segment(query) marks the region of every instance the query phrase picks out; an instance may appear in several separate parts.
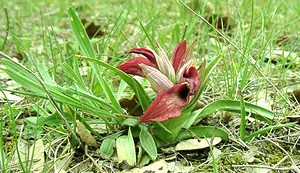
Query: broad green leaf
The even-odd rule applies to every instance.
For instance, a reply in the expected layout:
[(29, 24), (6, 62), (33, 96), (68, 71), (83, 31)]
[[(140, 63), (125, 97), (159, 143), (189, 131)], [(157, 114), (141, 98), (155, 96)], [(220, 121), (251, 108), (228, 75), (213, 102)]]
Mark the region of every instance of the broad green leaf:
[(100, 156), (106, 159), (110, 158), (113, 155), (115, 146), (116, 145), (115, 143), (115, 139), (109, 138), (105, 139), (104, 139), (101, 144), (100, 151)]
[(172, 132), (161, 122), (155, 122), (154, 124), (153, 122), (154, 128), (155, 126), (156, 131), (155, 135), (164, 142), (167, 143), (173, 141), (174, 138)]
[(195, 137), (201, 138), (205, 137), (209, 138), (214, 137), (219, 137), (226, 141), (228, 140), (228, 135), (223, 129), (212, 126), (195, 126), (197, 127), (192, 127), (188, 129), (182, 129), (178, 135), (176, 139), (176, 141), (182, 141), (180, 140), (191, 138), (197, 136)]
[(176, 139), (176, 138), (178, 134), (181, 130), (187, 120), (190, 118), (191, 112), (185, 111), (183, 112), (182, 112), (180, 116), (176, 118), (168, 120), (169, 121), (162, 122), (162, 123), (171, 133), (172, 140)]
[(134, 140), (133, 139), (130, 128), (129, 128), (127, 137), (126, 135), (125, 135), (118, 137), (116, 141), (116, 145), (118, 160), (119, 164), (120, 163), (124, 161), (128, 163), (127, 164), (131, 166), (135, 166), (136, 164), (136, 156)]
[(152, 136), (148, 131), (146, 127), (140, 126), (142, 128), (140, 128), (141, 130), (139, 135), (139, 139), (141, 143), (141, 145), (143, 148), (151, 158), (153, 160), (155, 160), (157, 157), (157, 148), (154, 140)]

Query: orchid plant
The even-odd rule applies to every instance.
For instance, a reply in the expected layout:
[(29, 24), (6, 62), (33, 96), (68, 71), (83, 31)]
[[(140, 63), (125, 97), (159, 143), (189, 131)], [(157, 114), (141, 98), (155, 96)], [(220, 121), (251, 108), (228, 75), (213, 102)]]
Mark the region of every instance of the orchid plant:
[(193, 42), (187, 49), (187, 42), (184, 40), (176, 46), (172, 54), (171, 61), (165, 52), (158, 43), (158, 54), (153, 50), (145, 48), (134, 48), (130, 50), (130, 53), (134, 53), (140, 55), (122, 63), (118, 68), (125, 73), (147, 78), (150, 83), (153, 90), (157, 93), (157, 97), (153, 101), (141, 117), (140, 123), (144, 123), (154, 121), (162, 122), (180, 116), (182, 109), (189, 104), (191, 95), (192, 97), (200, 87), (200, 80), (198, 72), (192, 57), (192, 51), (194, 46)]
[[(77, 124), (77, 119), (101, 142), (100, 151), (100, 156), (105, 159), (112, 157), (116, 148), (119, 163), (126, 161), (130, 166), (143, 165), (157, 158), (157, 146), (174, 143), (189, 138), (220, 137), (224, 140), (228, 140), (228, 133), (220, 127), (199, 125), (196, 123), (218, 111), (241, 112), (240, 135), (241, 140), (247, 141), (270, 130), (285, 127), (292, 126), (292, 123), (284, 124), (274, 124), (274, 113), (259, 106), (244, 102), (242, 97), (240, 101), (234, 100), (218, 100), (210, 103), (201, 109), (194, 109), (197, 102), (209, 77), (210, 73), (223, 56), (222, 53), (212, 59), (206, 68), (204, 60), (200, 68), (196, 68), (196, 64), (192, 57), (194, 43), (188, 46), (185, 40), (177, 44), (170, 59), (158, 43), (156, 51), (146, 48), (132, 48), (129, 53), (138, 55), (121, 64), (117, 68), (97, 58), (97, 56), (81, 22), (74, 10), (71, 7), (68, 11), (73, 32), (81, 50), (82, 55), (70, 55), (70, 59), (64, 61), (61, 67), (67, 77), (73, 85), (63, 85), (55, 81), (56, 77), (52, 77), (45, 65), (39, 65), (36, 69), (39, 75), (15, 61), (7, 55), (0, 51), (0, 56), (4, 57), (3, 63), (5, 67), (4, 71), (14, 80), (20, 84), (33, 95), (41, 98), (48, 99), (56, 112), (50, 115), (43, 115), (34, 126), (46, 124), (54, 124), (60, 127), (64, 123), (71, 135), (71, 143), (76, 149), (81, 142), (70, 124)], [(108, 77), (100, 74), (101, 70), (110, 70), (121, 78), (122, 82), (126, 83), (134, 93), (138, 102), (135, 106), (140, 105), (142, 111), (141, 117), (125, 116), (120, 101), (107, 81)], [(269, 125), (246, 136), (246, 119), (248, 115)], [(79, 69), (79, 60), (87, 61), (91, 71), (89, 78), (95, 79), (91, 82), (98, 87), (92, 88), (87, 87)], [(147, 78), (156, 96), (152, 101), (140, 83), (128, 74)], [(105, 137), (101, 136), (88, 122), (99, 122), (105, 125), (107, 132)], [(85, 113), (99, 116), (96, 121)], [(94, 95), (94, 89), (97, 93), (100, 87), (102, 96)], [(124, 91), (125, 87), (120, 83), (118, 91)], [(74, 114), (74, 110), (82, 110), (83, 114)], [(48, 112), (48, 108), (37, 107), (44, 112)], [(80, 137), (82, 142), (89, 144), (84, 139)], [(57, 114), (61, 118), (57, 122)], [(27, 57), (32, 60), (28, 53)]]

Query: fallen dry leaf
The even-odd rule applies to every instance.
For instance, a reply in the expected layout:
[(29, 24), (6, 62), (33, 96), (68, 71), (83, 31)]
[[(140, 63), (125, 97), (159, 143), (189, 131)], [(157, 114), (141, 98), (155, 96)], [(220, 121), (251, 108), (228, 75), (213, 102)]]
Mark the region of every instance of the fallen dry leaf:
[(105, 33), (101, 30), (101, 26), (100, 25), (96, 25), (94, 22), (90, 22), (86, 19), (82, 19), (81, 21), (82, 23), (85, 27), (87, 33), (89, 37), (90, 38), (103, 36), (104, 34)]
[(131, 99), (123, 98), (119, 100), (120, 106), (125, 109), (126, 109), (129, 115), (137, 116), (141, 116), (143, 114), (143, 110), (142, 110), (141, 106), (138, 106), (138, 101), (136, 95), (134, 95)]
[(256, 97), (257, 97), (255, 103), (257, 105), (261, 107), (265, 108), (269, 110), (272, 110), (272, 99), (270, 95), (271, 94), (267, 94), (263, 91), (259, 91)]
[(37, 140), (35, 144), (31, 146), (30, 151), (30, 153), (33, 153), (33, 157), (32, 159), (34, 160), (31, 168), (31, 172), (35, 172), (39, 173), (43, 171), (45, 159), (44, 161), (44, 147), (42, 139), (38, 139), (40, 140)]
[(9, 101), (17, 102), (21, 100), (22, 98), (16, 95), (12, 94), (12, 93), (7, 91), (3, 91), (3, 92), (4, 93), (0, 92), (0, 102), (5, 102), (7, 98), (8, 100)]
[[(176, 151), (184, 151), (193, 150), (197, 150), (210, 147), (211, 146), (213, 146), (221, 142), (222, 139), (220, 137), (219, 137), (212, 138), (203, 138), (199, 141), (198, 139), (190, 139), (182, 141), (177, 144), (175, 148)], [(212, 140), (212, 144), (211, 142)]]
[(96, 141), (95, 139), (82, 123), (78, 120), (76, 120), (77, 128), (77, 133), (82, 141), (83, 142), (89, 146), (96, 147), (98, 146)]
[(298, 63), (299, 65), (299, 57), (296, 52), (292, 52), (283, 50), (282, 49), (278, 47), (279, 48), (271, 49), (267, 49), (265, 54), (264, 61), (264, 62), (269, 63), (276, 65), (280, 65), (284, 67), (285, 68), (294, 68)]
[(289, 119), (290, 122), (296, 122), (300, 123), (300, 115), (291, 115), (293, 116), (288, 116), (285, 118)]
[(298, 102), (299, 104), (300, 102), (300, 89), (297, 89), (292, 92), (294, 97), (293, 98), (295, 102), (295, 98)]
[(29, 162), (27, 163), (32, 163), (31, 168), (29, 171), (32, 173), (39, 173), (43, 172), (44, 167), (45, 163), (45, 159), (44, 154), (45, 148), (42, 139), (38, 139), (35, 143), (30, 146), (29, 150), (28, 150), (27, 142), (23, 140), (20, 140), (18, 143), (19, 155), (16, 151), (11, 161), (11, 165), (9, 166), (13, 167), (16, 165), (20, 166), (19, 165), (19, 157), (23, 163)]
[(169, 169), (168, 167), (168, 163), (164, 160), (161, 160), (157, 161), (147, 166), (140, 168), (136, 168), (129, 171), (125, 171), (122, 173), (142, 173), (147, 172), (164, 173), (168, 173)]
[(211, 155), (209, 155), (207, 160), (211, 161), (215, 160), (219, 160), (220, 159), (222, 155), (222, 151), (214, 147), (213, 148), (210, 154)]
[(231, 20), (228, 16), (223, 16), (215, 14), (213, 14), (205, 17), (207, 21), (211, 24), (215, 26), (215, 28), (220, 30), (227, 31), (233, 28), (232, 24), (233, 26), (232, 22), (232, 18)]
[(284, 45), (290, 42), (291, 41), (289, 37), (286, 35), (282, 35), (278, 37), (275, 43), (278, 45)]

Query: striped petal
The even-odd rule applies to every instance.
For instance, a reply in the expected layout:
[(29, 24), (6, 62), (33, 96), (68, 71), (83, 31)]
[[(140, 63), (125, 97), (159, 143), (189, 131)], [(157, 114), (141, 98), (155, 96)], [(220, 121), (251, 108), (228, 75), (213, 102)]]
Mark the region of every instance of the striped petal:
[(175, 72), (173, 67), (168, 57), (165, 52), (159, 44), (160, 43), (157, 43), (159, 54), (158, 59), (157, 57), (157, 62), (159, 70), (168, 77), (171, 81), (175, 82), (176, 81), (175, 76)]
[(157, 69), (143, 64), (140, 65), (140, 66), (143, 72), (143, 73), (146, 77), (150, 83), (152, 88), (155, 92), (157, 92), (162, 89), (165, 90), (169, 90), (173, 85), (173, 83), (163, 74)]

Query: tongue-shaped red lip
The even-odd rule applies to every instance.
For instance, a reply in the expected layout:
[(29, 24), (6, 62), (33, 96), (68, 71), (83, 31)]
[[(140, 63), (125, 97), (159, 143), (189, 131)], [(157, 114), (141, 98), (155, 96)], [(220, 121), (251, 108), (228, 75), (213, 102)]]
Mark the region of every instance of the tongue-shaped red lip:
[(169, 119), (178, 117), (181, 113), (181, 109), (189, 103), (189, 97), (190, 90), (187, 83), (183, 83), (181, 84), (177, 84), (175, 85), (167, 91), (163, 90), (159, 91), (156, 98), (150, 105), (143, 115), (140, 120), (140, 123), (143, 123), (153, 121), (158, 121), (160, 122), (165, 121)]

